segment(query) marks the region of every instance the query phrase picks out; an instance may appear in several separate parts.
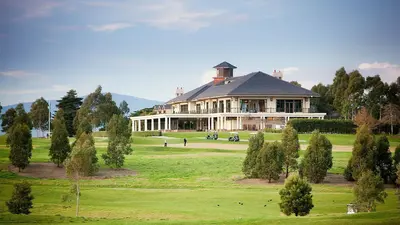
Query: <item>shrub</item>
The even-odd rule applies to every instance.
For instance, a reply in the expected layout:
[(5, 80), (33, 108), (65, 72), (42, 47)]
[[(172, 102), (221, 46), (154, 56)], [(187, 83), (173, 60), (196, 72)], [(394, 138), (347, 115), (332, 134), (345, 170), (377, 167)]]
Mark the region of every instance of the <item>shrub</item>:
[(258, 132), (257, 135), (253, 136), (249, 139), (249, 143), (246, 157), (243, 163), (242, 171), (245, 175), (247, 177), (257, 177), (256, 164), (257, 158), (260, 151), (264, 144), (264, 136), (262, 132)]
[(281, 129), (268, 128), (264, 128), (264, 132), (269, 133), (281, 133), (284, 131)]
[(315, 183), (319, 183), (323, 181), (327, 174), (328, 169), (332, 168), (332, 145), (330, 141), (323, 135), (318, 132), (320, 131), (314, 131), (310, 139), (310, 143), (305, 152), (304, 157), (301, 163), (301, 174), (299, 175), (306, 177), (308, 181)]
[(282, 170), (284, 160), (283, 145), (276, 141), (275, 142), (264, 145), (257, 157), (256, 165), (256, 169), (258, 177), (264, 179), (268, 179), (269, 184), (272, 180), (278, 180)]
[(318, 130), (323, 133), (340, 133), (345, 134), (354, 133), (356, 128), (356, 125), (350, 120), (333, 119), (329, 120), (309, 119), (292, 119), (288, 121), (288, 124), (292, 125), (294, 129), (298, 131), (300, 133), (309, 133), (315, 131), (313, 130)]
[(376, 143), (376, 154), (374, 158), (375, 163), (375, 167), (383, 180), (384, 180), (384, 183), (388, 183), (393, 175), (394, 169), (392, 162), (392, 155), (389, 149), (390, 146), (388, 138), (385, 136), (381, 136)]
[(22, 183), (18, 183), (14, 184), (14, 190), (12, 196), (10, 200), (6, 202), (7, 208), (8, 206), (8, 211), (13, 214), (30, 214), (30, 210), (33, 206), (32, 201), (34, 198), (31, 194), (31, 186), (28, 182), (24, 181)]
[(137, 132), (133, 132), (133, 135), (136, 136), (142, 137), (157, 136), (162, 136), (162, 132), (160, 131), (139, 131)]
[(290, 125), (289, 125), (285, 127), (285, 128), (282, 135), (282, 143), (284, 154), (284, 163), (286, 171), (286, 175), (285, 177), (287, 178), (289, 174), (289, 169), (293, 169), (291, 170), (297, 169), (297, 158), (299, 158), (299, 152), (300, 146), (298, 138), (298, 134), (296, 130)]
[(288, 216), (293, 213), (297, 216), (304, 216), (308, 214), (314, 206), (312, 202), (312, 193), (311, 195), (312, 187), (308, 184), (306, 180), (302, 179), (297, 175), (291, 175), (285, 182), (285, 187), (279, 191), (281, 201), (279, 204), (281, 212)]
[(353, 190), (355, 195), (356, 201), (357, 206), (360, 211), (369, 211), (367, 212), (375, 211), (376, 207), (376, 203), (384, 203), (384, 199), (387, 197), (387, 193), (384, 190), (384, 185), (383, 181), (379, 175), (375, 175), (371, 170), (366, 170), (368, 171), (363, 172), (358, 180), (356, 185)]

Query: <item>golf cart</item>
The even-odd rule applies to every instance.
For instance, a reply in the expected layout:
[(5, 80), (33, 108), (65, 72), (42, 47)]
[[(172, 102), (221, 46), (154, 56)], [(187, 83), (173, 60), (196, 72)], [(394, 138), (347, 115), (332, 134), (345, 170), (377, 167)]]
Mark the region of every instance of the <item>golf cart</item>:
[(231, 141), (235, 142), (239, 142), (240, 140), (238, 132), (230, 132), (230, 136), (228, 140)]
[(209, 131), (207, 134), (207, 135), (206, 139), (217, 140), (218, 138), (218, 133), (214, 131), (215, 132), (211, 135)]

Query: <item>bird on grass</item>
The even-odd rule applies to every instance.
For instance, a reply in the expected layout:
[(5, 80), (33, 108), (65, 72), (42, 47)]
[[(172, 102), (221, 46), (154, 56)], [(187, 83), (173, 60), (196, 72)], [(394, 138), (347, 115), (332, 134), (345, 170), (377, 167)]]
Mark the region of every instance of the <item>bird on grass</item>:
[(265, 208), (267, 205), (264, 205)]

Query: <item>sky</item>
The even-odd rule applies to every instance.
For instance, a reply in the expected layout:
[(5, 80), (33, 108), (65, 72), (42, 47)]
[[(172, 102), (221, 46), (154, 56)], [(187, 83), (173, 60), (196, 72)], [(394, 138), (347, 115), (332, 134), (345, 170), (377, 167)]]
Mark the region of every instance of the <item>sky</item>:
[(0, 101), (3, 106), (20, 102), (33, 101), (38, 98), (58, 99), (71, 89), (75, 89), (80, 96), (93, 92), (98, 85), (102, 85), (104, 91), (163, 101), (173, 98), (177, 87), (182, 87), (187, 92), (210, 80), (217, 74), (212, 67), (226, 60), (236, 66), (235, 77), (259, 70), (271, 75), (274, 69), (284, 71), (284, 81), (296, 80), (308, 89), (320, 82), (326, 84), (331, 83), (336, 70), (344, 66), (348, 72), (357, 69), (365, 76), (380, 74), (384, 82), (393, 82), (400, 74), (400, 0), (335, 0), (129, 0), (0, 0)]

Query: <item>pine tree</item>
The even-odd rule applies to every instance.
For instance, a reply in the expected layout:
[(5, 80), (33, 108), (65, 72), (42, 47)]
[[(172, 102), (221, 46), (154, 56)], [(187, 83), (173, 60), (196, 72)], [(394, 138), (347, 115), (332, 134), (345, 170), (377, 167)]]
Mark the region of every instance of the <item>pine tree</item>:
[(275, 141), (275, 142), (264, 145), (260, 152), (259, 152), (256, 163), (256, 169), (258, 176), (259, 177), (263, 179), (268, 179), (269, 184), (272, 180), (278, 180), (282, 170), (284, 159), (283, 147), (282, 146), (279, 142)]
[(31, 132), (29, 128), (26, 124), (22, 124), (18, 123), (13, 125), (10, 129), (10, 133), (8, 137), (10, 148), (9, 158), (11, 162), (14, 166), (19, 168), (19, 171), (26, 168), (29, 164), (29, 160), (32, 154), (32, 143)]
[(107, 126), (108, 140), (108, 144), (107, 153), (102, 155), (106, 165), (107, 165), (113, 168), (121, 168), (123, 165), (125, 159), (124, 154), (131, 154), (132, 151), (131, 146), (131, 130), (129, 125), (129, 121), (125, 119), (123, 115), (114, 115), (109, 122)]
[(76, 133), (75, 128), (74, 130), (73, 122), (77, 112), (82, 104), (82, 98), (77, 97), (77, 94), (75, 90), (71, 90), (67, 92), (67, 93), (61, 100), (57, 100), (58, 104), (57, 107), (64, 110), (64, 116), (65, 122), (69, 137), (73, 137)]
[(299, 158), (299, 152), (300, 146), (298, 138), (298, 134), (296, 130), (290, 125), (287, 125), (283, 131), (282, 138), (282, 143), (284, 155), (284, 164), (286, 168), (286, 178), (288, 177), (289, 173), (289, 169), (297, 169), (297, 158)]
[(256, 166), (256, 162), (258, 155), (259, 151), (260, 151), (264, 144), (264, 136), (262, 132), (258, 132), (256, 136), (251, 137), (249, 140), (249, 144), (246, 157), (243, 163), (242, 171), (245, 175), (245, 176), (249, 178), (253, 178), (257, 177)]
[(356, 186), (354, 188), (355, 201), (357, 205), (359, 211), (369, 211), (367, 212), (375, 211), (377, 203), (384, 203), (384, 200), (387, 196), (387, 194), (384, 190), (384, 186), (383, 181), (379, 175), (375, 175), (371, 170), (363, 171), (357, 182)]
[(307, 148), (300, 166), (300, 175), (306, 177), (308, 181), (315, 183), (319, 183), (323, 181), (327, 174), (327, 172), (332, 166), (332, 145), (330, 141), (323, 135), (318, 131), (314, 131), (310, 139), (309, 144)]
[(375, 171), (375, 157), (376, 155), (374, 138), (370, 132), (367, 125), (363, 125), (357, 129), (356, 139), (354, 143), (351, 160), (351, 166), (352, 176), (355, 181), (360, 177), (362, 172), (368, 170)]
[(301, 179), (298, 175), (293, 175), (285, 180), (285, 187), (279, 191), (281, 201), (279, 204), (281, 212), (288, 216), (293, 213), (297, 216), (304, 216), (310, 213), (311, 210), (314, 206), (312, 202), (312, 195), (311, 193), (312, 189), (305, 179)]
[(49, 153), (52, 162), (54, 162), (59, 167), (64, 161), (67, 157), (70, 152), (71, 152), (71, 148), (69, 144), (68, 133), (67, 129), (66, 129), (64, 117), (64, 113), (63, 109), (59, 109), (57, 112), (55, 117), (53, 121), (53, 131), (51, 139), (51, 145)]
[(394, 169), (393, 167), (391, 153), (389, 149), (390, 146), (388, 138), (385, 136), (381, 136), (378, 140), (376, 144), (376, 145), (375, 168), (377, 169), (379, 173), (381, 178), (383, 179), (384, 183), (388, 183), (390, 180)]
[(14, 190), (12, 196), (10, 200), (6, 202), (6, 204), (10, 213), (15, 214), (30, 214), (30, 210), (33, 206), (32, 200), (34, 199), (33, 195), (31, 193), (31, 186), (28, 182), (24, 181), (21, 183), (15, 183), (14, 186)]

